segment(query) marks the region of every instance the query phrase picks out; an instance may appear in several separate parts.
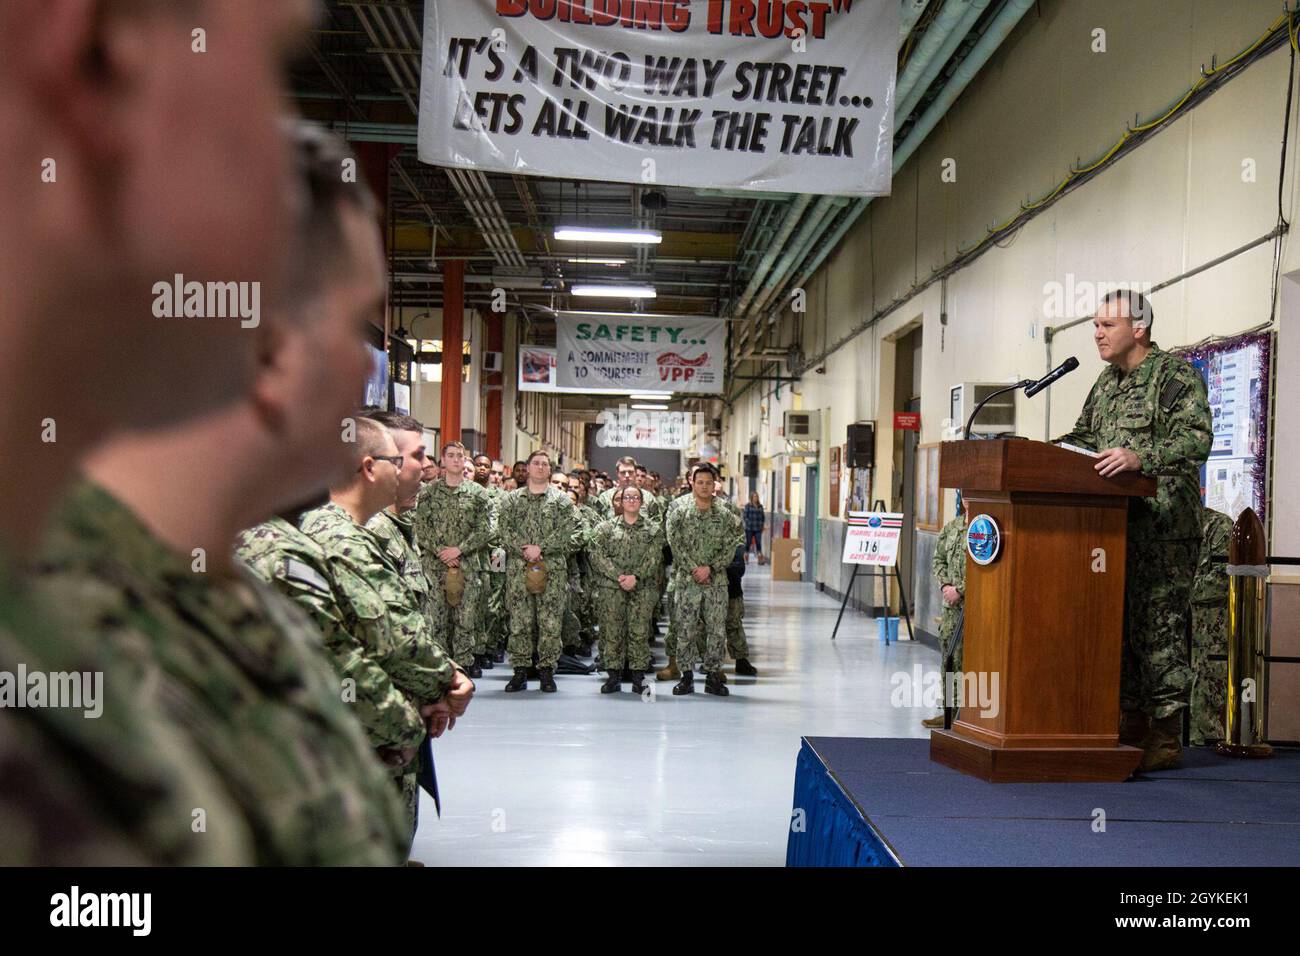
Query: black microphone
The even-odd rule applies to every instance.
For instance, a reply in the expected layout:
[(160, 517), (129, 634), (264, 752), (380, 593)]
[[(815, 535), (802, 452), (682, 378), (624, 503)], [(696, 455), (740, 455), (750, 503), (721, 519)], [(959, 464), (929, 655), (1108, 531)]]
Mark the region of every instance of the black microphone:
[(1055, 369), (1042, 378), (1027, 387), (1024, 393), (1026, 397), (1031, 397), (1046, 388), (1065, 375), (1077, 368), (1079, 364), (1078, 359), (1072, 356)]

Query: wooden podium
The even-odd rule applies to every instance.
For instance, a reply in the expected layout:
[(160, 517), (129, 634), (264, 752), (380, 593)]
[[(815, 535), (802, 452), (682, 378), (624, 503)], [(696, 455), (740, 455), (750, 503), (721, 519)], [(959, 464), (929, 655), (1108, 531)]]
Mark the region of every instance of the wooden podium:
[[(1138, 767), (1142, 750), (1118, 744), (1120, 677), (1123, 631), (1128, 498), (1155, 495), (1156, 480), (1132, 471), (1107, 479), (1095, 472), (1095, 458), (1045, 443), (1025, 440), (972, 440), (944, 443), (940, 455), (940, 485), (961, 490), (970, 525), (980, 515), (990, 516), (999, 528), (1000, 552), (990, 564), (977, 564), (967, 553), (963, 662), (968, 700), (949, 729), (931, 732), (931, 759), (989, 781), (1123, 781)], [(983, 676), (988, 707), (973, 705), (971, 693)]]

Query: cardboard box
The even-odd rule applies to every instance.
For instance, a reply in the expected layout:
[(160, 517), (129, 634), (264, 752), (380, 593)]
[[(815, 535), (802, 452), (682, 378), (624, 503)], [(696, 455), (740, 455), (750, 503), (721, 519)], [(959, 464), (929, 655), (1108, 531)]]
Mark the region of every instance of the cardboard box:
[(774, 538), (771, 544), (771, 556), (772, 576), (774, 581), (801, 581), (805, 559), (801, 538)]

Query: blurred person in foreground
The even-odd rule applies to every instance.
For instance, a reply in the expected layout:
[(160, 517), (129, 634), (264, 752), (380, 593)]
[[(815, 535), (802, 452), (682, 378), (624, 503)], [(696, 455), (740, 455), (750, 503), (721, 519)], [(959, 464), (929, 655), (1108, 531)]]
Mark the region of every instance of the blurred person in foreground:
[[(96, 441), (120, 428), (165, 426), (217, 411), (252, 379), (255, 343), (239, 319), (161, 321), (154, 314), (157, 284), (174, 279), (257, 282), (266, 302), (276, 293), (291, 211), (283, 203), (290, 157), (280, 127), (282, 74), (310, 22), (310, 5), (291, 0), (268, 9), (198, 0), (183, 4), (105, 0), (8, 0), (0, 6), (0, 215), (0, 377), (7, 389), (0, 420), (0, 447), (25, 459), (41, 481), (10, 470), (0, 484), (0, 670), (95, 675), (101, 683), (97, 718), (72, 707), (5, 708), (0, 714), (0, 818), (5, 819), (0, 864), (237, 864), (254, 860), (252, 838), (201, 757), (194, 754), (94, 635), (58, 625), (25, 591), (17, 568), (34, 556), (55, 503)], [(48, 349), (49, 328), (69, 315), (81, 316), (71, 345), (60, 352), (58, 377), (34, 358)], [(218, 55), (194, 56), (190, 33), (197, 10)], [(197, 810), (231, 819), (225, 830), (201, 830)]]
[(292, 132), (302, 183), (292, 266), (284, 300), (243, 333), (256, 341), (254, 375), (225, 409), (172, 426), (118, 431), (86, 459), (84, 480), (62, 509), (40, 566), (40, 589), (70, 622), (102, 643), (156, 700), (193, 752), (203, 756), (235, 806), (237, 816), (206, 812), (205, 823), (215, 833), (244, 822), (252, 834), (258, 865), (394, 864), (404, 858), (405, 829), (400, 806), (323, 650), (321, 632), (300, 608), (247, 571), (231, 554), (239, 531), (312, 493), (348, 468), (350, 446), (343, 438), (344, 420), (365, 385), (364, 325), (382, 308), (386, 277), (373, 203), (363, 185), (343, 182), (342, 163), (350, 155), (332, 135), (302, 123)]

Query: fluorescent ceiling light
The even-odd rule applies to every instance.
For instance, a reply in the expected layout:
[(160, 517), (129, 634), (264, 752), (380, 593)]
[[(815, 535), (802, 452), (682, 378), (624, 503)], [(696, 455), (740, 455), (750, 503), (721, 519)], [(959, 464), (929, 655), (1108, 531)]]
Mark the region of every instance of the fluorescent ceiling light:
[(592, 264), (612, 266), (618, 266), (627, 264), (627, 259), (623, 258), (578, 257), (574, 258), (570, 258), (566, 261), (573, 264)]
[(662, 240), (662, 234), (656, 230), (639, 230), (617, 229), (571, 226), (561, 226), (554, 229), (554, 239), (561, 241), (599, 242), (631, 244), (659, 244)]
[(576, 296), (640, 299), (651, 299), (656, 298), (656, 291), (653, 286), (632, 285), (581, 284), (577, 284), (571, 287), (571, 293)]
[(646, 392), (638, 392), (628, 393), (628, 397), (633, 400), (638, 400), (643, 399), (652, 401), (671, 398), (673, 394), (671, 391), (663, 392), (656, 392), (648, 391)]
[(664, 404), (634, 404), (630, 407), (634, 410), (643, 410), (666, 411), (669, 406)]

